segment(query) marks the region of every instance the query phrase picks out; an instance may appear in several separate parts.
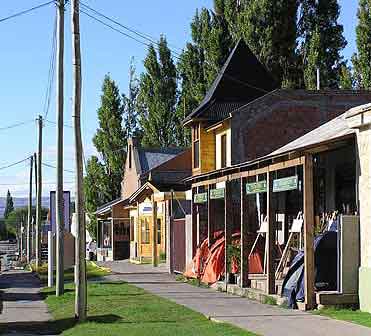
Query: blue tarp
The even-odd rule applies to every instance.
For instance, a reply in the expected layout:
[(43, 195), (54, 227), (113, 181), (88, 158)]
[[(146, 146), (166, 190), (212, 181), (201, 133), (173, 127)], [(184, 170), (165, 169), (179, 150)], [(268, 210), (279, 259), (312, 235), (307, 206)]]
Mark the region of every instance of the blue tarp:
[[(337, 231), (328, 231), (316, 237), (314, 242), (315, 256), (315, 286), (317, 290), (337, 290), (337, 284), (337, 235)], [(300, 250), (293, 260), (283, 283), (281, 295), (288, 298), (289, 307), (293, 308), (297, 308), (296, 302), (304, 302), (304, 252)]]

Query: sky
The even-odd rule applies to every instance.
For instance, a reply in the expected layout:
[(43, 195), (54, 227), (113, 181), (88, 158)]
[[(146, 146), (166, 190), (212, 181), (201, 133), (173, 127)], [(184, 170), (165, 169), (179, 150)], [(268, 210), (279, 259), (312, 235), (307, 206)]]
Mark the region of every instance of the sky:
[[(4, 197), (8, 188), (15, 197), (28, 196), (29, 161), (8, 169), (1, 168), (30, 156), (37, 149), (37, 130), (35, 120), (39, 114), (44, 115), (44, 105), (47, 88), (55, 12), (55, 6), (52, 4), (22, 16), (0, 23), (0, 153), (0, 197)], [(138, 75), (142, 70), (147, 47), (120, 34), (81, 14), (81, 38), (83, 85), (82, 98), (82, 128), (84, 140), (84, 150), (86, 157), (96, 153), (91, 140), (97, 127), (97, 109), (100, 103), (101, 88), (104, 75), (109, 74), (115, 80), (123, 93), (127, 92), (130, 58), (134, 57)], [(212, 7), (213, 0), (162, 0), (154, 1), (85, 0), (86, 4), (123, 24), (154, 37), (158, 39), (161, 34), (165, 35), (170, 45), (175, 48), (182, 48), (190, 38), (190, 23), (197, 7)], [(66, 10), (65, 33), (65, 101), (64, 118), (67, 125), (72, 125), (71, 109), (72, 81), (70, 15), (70, 6)], [(342, 7), (340, 21), (344, 26), (344, 34), (348, 42), (343, 54), (348, 60), (355, 51), (355, 35), (357, 0), (339, 0)], [(44, 127), (43, 162), (52, 165), (56, 164), (55, 106), (55, 90), (53, 90), (46, 122)], [(3, 0), (0, 6), (0, 19), (40, 4), (45, 0)], [(65, 126), (64, 139), (64, 165), (66, 170), (74, 171), (73, 133), (71, 128)], [(50, 190), (55, 190), (56, 170), (48, 167), (43, 167), (43, 195), (47, 196)], [(64, 172), (65, 190), (74, 190), (74, 173)], [(27, 122), (21, 126), (4, 130), (4, 128), (22, 122)]]

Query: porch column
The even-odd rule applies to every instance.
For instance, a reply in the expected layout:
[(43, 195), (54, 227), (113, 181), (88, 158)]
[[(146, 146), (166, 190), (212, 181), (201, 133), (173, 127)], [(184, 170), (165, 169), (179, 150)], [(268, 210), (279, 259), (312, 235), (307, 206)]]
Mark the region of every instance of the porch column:
[(197, 226), (198, 228), (197, 221), (197, 208), (196, 210), (197, 205), (194, 202), (194, 196), (196, 192), (196, 188), (192, 188), (192, 201), (191, 205), (192, 225), (192, 258), (195, 256), (197, 248)]
[(157, 203), (154, 198), (154, 195), (152, 195), (152, 265), (153, 267), (157, 267), (158, 266), (157, 253)]
[(305, 156), (305, 160), (303, 172), (304, 178), (304, 249), (304, 263), (305, 305), (305, 309), (312, 309), (315, 303), (314, 282), (315, 284), (314, 267), (314, 218), (313, 195), (313, 156), (309, 154)]
[(229, 181), (225, 181), (225, 193), (224, 197), (225, 201), (224, 221), (225, 237), (225, 287), (227, 290), (228, 280), (228, 246), (230, 245), (231, 241), (231, 235), (232, 225), (231, 221), (233, 220), (232, 207), (232, 194), (231, 185)]
[(213, 244), (214, 240), (215, 221), (215, 217), (214, 202), (211, 202), (210, 194), (211, 190), (211, 186), (209, 184), (208, 189), (208, 199), (207, 204), (208, 210), (207, 208), (208, 214), (208, 245), (209, 247)]
[(268, 172), (267, 175), (267, 211), (268, 229), (266, 235), (266, 249), (267, 249), (266, 253), (267, 277), (267, 281), (266, 290), (267, 294), (275, 294), (275, 281), (274, 262), (273, 258), (274, 254), (275, 236), (274, 238), (275, 232), (275, 218), (273, 206), (273, 177), (272, 173)]
[(112, 218), (111, 221), (111, 244), (112, 256), (112, 260), (114, 260), (114, 218)]
[(169, 252), (168, 257), (169, 255), (169, 273), (173, 274), (174, 270), (174, 210), (173, 206), (174, 196), (174, 192), (175, 191), (171, 190), (171, 198), (169, 202), (169, 213), (169, 228), (168, 233), (169, 237), (168, 242)]
[(240, 212), (241, 228), (240, 227), (241, 233), (241, 253), (240, 260), (241, 258), (240, 269), (241, 282), (240, 284), (241, 288), (248, 287), (249, 283), (248, 277), (249, 271), (249, 264), (248, 257), (249, 253), (248, 248), (248, 219), (247, 221), (248, 216), (246, 207), (248, 206), (247, 196), (245, 188), (246, 182), (246, 178), (240, 178), (240, 194), (241, 200), (240, 204), (241, 208)]

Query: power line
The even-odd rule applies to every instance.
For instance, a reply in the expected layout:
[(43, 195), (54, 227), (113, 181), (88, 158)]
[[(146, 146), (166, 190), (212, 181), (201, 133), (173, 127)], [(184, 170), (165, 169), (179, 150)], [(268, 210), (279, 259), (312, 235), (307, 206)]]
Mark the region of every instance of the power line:
[[(43, 120), (50, 124), (57, 125), (57, 123), (53, 121), (49, 120)], [(67, 128), (71, 128), (72, 130), (73, 126), (67, 124), (63, 124), (63, 126)]]
[[(25, 186), (29, 185), (29, 183), (0, 183), (0, 186)], [(44, 182), (41, 184), (46, 185), (52, 185), (57, 183), (55, 182)], [(74, 184), (74, 182), (70, 181), (66, 182), (63, 183), (65, 184)]]
[(30, 156), (24, 159), (8, 165), (1, 167), (0, 166), (0, 170), (4, 170), (5, 169), (10, 168), (17, 165), (22, 163), (30, 159)]
[[(43, 165), (50, 168), (57, 169), (57, 167), (53, 165), (45, 163), (42, 163), (42, 165)], [(66, 172), (72, 173), (74, 174), (75, 172), (71, 170), (65, 169), (63, 170)]]
[[(146, 40), (151, 43), (158, 45), (159, 45), (155, 38), (148, 34), (139, 31), (135, 29), (123, 24), (112, 18), (107, 16), (101, 12), (98, 11), (89, 6), (82, 2), (79, 3), (85, 8), (106, 19), (132, 33)], [(169, 43), (169, 46), (172, 46), (172, 48), (181, 51), (181, 48), (179, 48)]]
[(46, 119), (48, 115), (50, 107), (51, 96), (53, 84), (55, 73), (56, 50), (56, 44), (57, 38), (56, 40), (57, 30), (57, 15), (55, 15), (54, 26), (52, 40), (51, 53), (49, 63), (48, 80), (44, 104), (44, 119)]
[(23, 15), (33, 11), (51, 4), (55, 2), (55, 0), (51, 0), (53, 1), (46, 2), (26, 10), (19, 12), (16, 13), (7, 17), (0, 19), (0, 23), (4, 22), (10, 19)]
[(35, 121), (33, 120), (26, 120), (28, 121), (20, 122), (4, 127), (2, 127), (1, 126), (0, 131), (11, 129), (14, 128), (28, 124), (32, 123)]
[(151, 45), (138, 39), (120, 30), (105, 22), (92, 15), (81, 9), (80, 8), (80, 12), (84, 14), (98, 22), (115, 31), (125, 36), (134, 40), (135, 41), (148, 47)]

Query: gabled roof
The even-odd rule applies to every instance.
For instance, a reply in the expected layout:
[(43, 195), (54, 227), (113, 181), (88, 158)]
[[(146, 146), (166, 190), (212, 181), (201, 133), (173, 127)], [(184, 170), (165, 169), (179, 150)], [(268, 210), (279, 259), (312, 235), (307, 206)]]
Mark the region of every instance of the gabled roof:
[(155, 149), (139, 148), (137, 149), (138, 153), (138, 157), (140, 166), (140, 173), (143, 174), (159, 166), (175, 157), (181, 153), (184, 152), (184, 148), (175, 148), (172, 147), (168, 148), (159, 148)]
[(277, 88), (277, 84), (267, 69), (263, 66), (252, 52), (245, 42), (241, 38), (235, 46), (224, 65), (200, 104), (195, 110), (188, 115), (184, 121), (185, 123), (194, 118), (204, 117), (205, 110), (212, 104), (218, 109), (219, 105), (228, 102), (242, 102), (247, 103)]
[(95, 213), (96, 215), (101, 214), (103, 214), (111, 210), (113, 206), (114, 206), (122, 202), (124, 203), (126, 201), (121, 198), (118, 198), (101, 206), (97, 208), (96, 212)]

